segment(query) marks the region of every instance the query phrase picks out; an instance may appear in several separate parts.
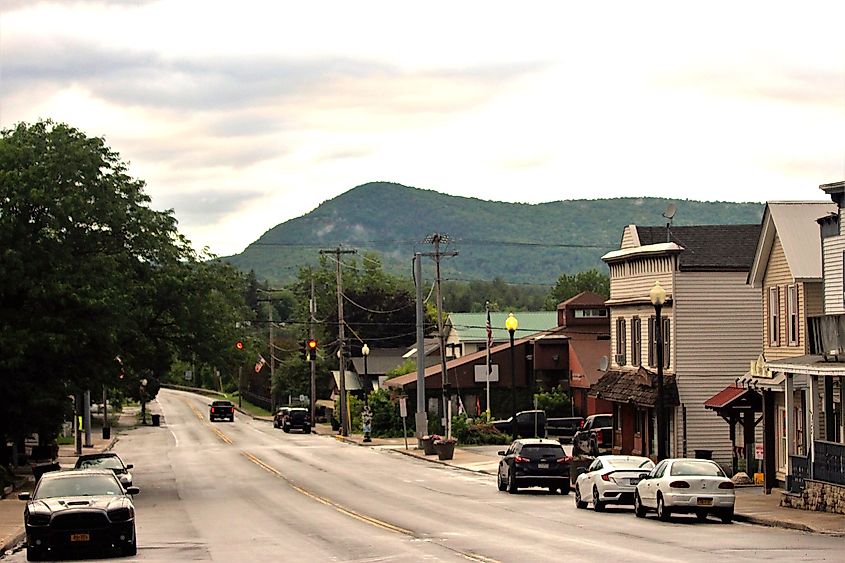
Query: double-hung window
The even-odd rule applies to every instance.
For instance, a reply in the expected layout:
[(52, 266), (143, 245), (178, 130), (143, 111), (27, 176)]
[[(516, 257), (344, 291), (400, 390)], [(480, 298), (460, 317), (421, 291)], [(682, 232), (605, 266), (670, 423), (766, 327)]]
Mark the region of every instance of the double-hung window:
[(788, 345), (793, 346), (797, 346), (799, 342), (798, 307), (798, 285), (791, 285), (787, 287), (787, 327)]
[(639, 317), (633, 317), (631, 324), (631, 336), (630, 340), (631, 344), (631, 364), (634, 366), (641, 366), (641, 321)]
[[(656, 331), (656, 323), (657, 317), (651, 316), (649, 319), (649, 354), (648, 363), (650, 367), (657, 367), (658, 363), (658, 359), (657, 355), (658, 347)], [(663, 343), (663, 367), (667, 369), (670, 365), (670, 352), (671, 348), (670, 344), (671, 336), (670, 330), (671, 326), (671, 322), (670, 318), (661, 316), (662, 320), (662, 333), (661, 335)]]
[(779, 346), (779, 288), (777, 286), (769, 288), (768, 310), (769, 310), (768, 316), (769, 324), (768, 329), (770, 346)]
[(616, 322), (616, 361), (617, 365), (622, 366), (626, 364), (626, 320), (623, 318), (618, 318)]

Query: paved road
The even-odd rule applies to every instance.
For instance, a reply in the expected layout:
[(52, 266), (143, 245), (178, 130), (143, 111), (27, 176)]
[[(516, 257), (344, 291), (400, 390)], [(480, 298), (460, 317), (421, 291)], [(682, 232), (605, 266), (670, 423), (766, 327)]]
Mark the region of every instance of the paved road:
[[(573, 499), (537, 489), (514, 495), (497, 492), (494, 477), (429, 463), (390, 451), (352, 446), (324, 436), (286, 434), (266, 423), (239, 416), (234, 423), (208, 423), (206, 398), (163, 389), (158, 400), (165, 419), (165, 426), (140, 428), (123, 435), (114, 450), (135, 466), (135, 479), (142, 492), (137, 498), (139, 561), (211, 560), (216, 561), (420, 561), (635, 561), (836, 560), (841, 557), (843, 539), (741, 524), (698, 523), (694, 518), (679, 517), (672, 523), (636, 519), (629, 510), (612, 510), (602, 514), (575, 509)], [(8, 560), (24, 561), (22, 551)]]

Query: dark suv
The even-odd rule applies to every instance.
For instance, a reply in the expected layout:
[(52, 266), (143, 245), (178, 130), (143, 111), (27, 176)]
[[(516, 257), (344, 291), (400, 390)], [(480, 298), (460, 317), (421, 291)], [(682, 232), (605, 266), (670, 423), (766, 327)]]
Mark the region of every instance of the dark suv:
[(292, 407), (288, 409), (287, 413), (283, 417), (281, 424), (284, 431), (289, 432), (293, 429), (298, 429), (305, 433), (310, 433), (311, 429), (309, 411), (305, 408)]
[(531, 486), (547, 487), (553, 493), (558, 490), (563, 494), (568, 494), (570, 490), (570, 469), (572, 458), (566, 455), (559, 441), (546, 439), (521, 439), (513, 442), (507, 451), (498, 452), (502, 457), (499, 464), (497, 476), (497, 484), (500, 491), (506, 490), (510, 493), (516, 493), (520, 487)]

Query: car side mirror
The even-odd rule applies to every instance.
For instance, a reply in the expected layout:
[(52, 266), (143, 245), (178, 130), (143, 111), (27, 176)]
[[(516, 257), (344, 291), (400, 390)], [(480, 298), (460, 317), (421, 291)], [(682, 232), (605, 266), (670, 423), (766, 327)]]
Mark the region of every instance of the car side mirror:
[(503, 451), (499, 451), (498, 450), (497, 455), (501, 456), (505, 456), (506, 454), (506, 452), (502, 450)]
[(126, 469), (130, 469), (134, 468), (134, 465), (132, 464), (127, 464), (126, 467)]
[(135, 495), (140, 493), (140, 489), (136, 486), (131, 486), (126, 489), (127, 494), (131, 495)]
[(29, 501), (31, 498), (31, 493), (29, 492), (23, 492), (18, 494), (18, 499), (22, 501)]
[(586, 467), (579, 467), (576, 471), (576, 475), (579, 475), (587, 473), (588, 471)]

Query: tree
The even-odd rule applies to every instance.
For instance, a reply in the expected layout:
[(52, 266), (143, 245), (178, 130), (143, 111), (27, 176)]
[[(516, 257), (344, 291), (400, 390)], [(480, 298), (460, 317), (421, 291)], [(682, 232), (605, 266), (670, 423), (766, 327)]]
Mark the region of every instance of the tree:
[(610, 291), (610, 285), (609, 276), (600, 272), (595, 269), (590, 269), (573, 275), (567, 274), (562, 274), (548, 296), (546, 300), (545, 306), (547, 310), (555, 310), (558, 304), (584, 291), (590, 291), (604, 296), (609, 299)]

